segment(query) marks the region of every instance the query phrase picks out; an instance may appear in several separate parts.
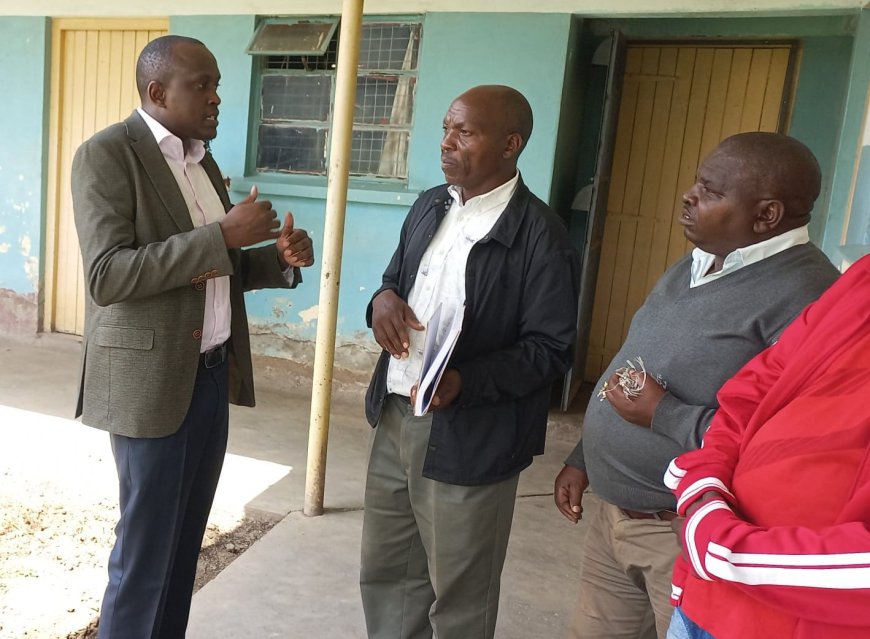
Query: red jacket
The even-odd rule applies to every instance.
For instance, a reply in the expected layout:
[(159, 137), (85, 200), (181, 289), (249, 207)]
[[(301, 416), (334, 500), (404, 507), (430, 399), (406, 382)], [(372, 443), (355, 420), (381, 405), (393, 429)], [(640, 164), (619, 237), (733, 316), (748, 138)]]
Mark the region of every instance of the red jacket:
[(870, 426), (870, 259), (868, 255), (852, 267), (815, 303), (809, 306), (784, 333), (778, 343), (755, 357), (723, 387), (718, 395), (720, 407), (700, 449), (684, 454), (672, 463), (665, 480), (676, 493), (680, 515), (706, 491), (715, 491), (721, 498), (704, 504), (686, 522), (682, 539), (688, 562), (681, 557), (675, 566), (673, 599), (692, 620), (719, 639), (853, 639), (870, 637)]

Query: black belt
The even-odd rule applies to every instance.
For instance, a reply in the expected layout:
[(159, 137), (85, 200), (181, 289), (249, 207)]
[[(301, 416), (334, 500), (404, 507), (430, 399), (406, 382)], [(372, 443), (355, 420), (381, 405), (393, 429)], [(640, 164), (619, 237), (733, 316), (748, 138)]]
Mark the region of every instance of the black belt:
[(200, 354), (199, 361), (199, 366), (209, 369), (214, 368), (224, 363), (227, 358), (228, 351), (226, 342)]

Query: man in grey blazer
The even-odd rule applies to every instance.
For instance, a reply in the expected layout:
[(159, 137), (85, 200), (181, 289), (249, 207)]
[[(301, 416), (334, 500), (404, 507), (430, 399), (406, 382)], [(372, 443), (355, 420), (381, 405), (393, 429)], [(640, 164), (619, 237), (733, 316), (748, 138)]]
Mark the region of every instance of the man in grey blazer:
[[(217, 135), (219, 71), (214, 57), (200, 41), (169, 35), (148, 43), (137, 61), (136, 79), (143, 106), (124, 121), (95, 134), (78, 149), (72, 167), (73, 203), (88, 292), (82, 375), (77, 411), (83, 423), (109, 431), (119, 477), (121, 514), (109, 563), (109, 582), (101, 608), (99, 638), (184, 638), (198, 556), (227, 444), (228, 403), (254, 406), (253, 377), (243, 291), (268, 287), (293, 287), (301, 281), (298, 268), (313, 264), (312, 242), (304, 230), (294, 228), (289, 212), (282, 229), (270, 202), (257, 199), (256, 189), (238, 205), (230, 204), (220, 172), (204, 143)], [(275, 243), (241, 250), (272, 238)]]

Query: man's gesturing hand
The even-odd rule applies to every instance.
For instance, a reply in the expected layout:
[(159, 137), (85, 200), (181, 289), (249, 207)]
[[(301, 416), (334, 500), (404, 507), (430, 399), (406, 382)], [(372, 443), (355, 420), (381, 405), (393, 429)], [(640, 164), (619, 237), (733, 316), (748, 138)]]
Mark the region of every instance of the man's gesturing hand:
[(269, 200), (257, 201), (258, 193), (257, 187), (253, 186), (249, 195), (243, 200), (234, 206), (219, 223), (227, 248), (240, 248), (250, 246), (263, 241), (277, 238), (280, 224)]
[(407, 357), (410, 343), (408, 328), (419, 331), (424, 330), (424, 326), (420, 323), (410, 306), (391, 289), (385, 289), (372, 300), (372, 327), (374, 336), (378, 344), (396, 358)]
[(292, 213), (288, 212), (285, 217), (284, 225), (276, 242), (279, 258), (282, 268), (295, 267), (308, 267), (314, 263), (314, 254), (312, 241), (305, 230), (294, 228), (294, 219)]
[(582, 517), (582, 495), (589, 484), (587, 472), (569, 465), (565, 465), (561, 472), (557, 475), (554, 485), (554, 501), (559, 511), (573, 523), (577, 523)]

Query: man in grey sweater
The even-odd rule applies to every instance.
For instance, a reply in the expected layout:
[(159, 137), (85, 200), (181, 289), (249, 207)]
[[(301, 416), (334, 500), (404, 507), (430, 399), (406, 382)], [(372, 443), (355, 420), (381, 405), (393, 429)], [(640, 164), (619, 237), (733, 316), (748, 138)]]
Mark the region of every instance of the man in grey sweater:
[[(669, 601), (671, 569), (679, 549), (669, 521), (675, 517), (674, 495), (661, 483), (669, 462), (681, 453), (698, 447), (717, 407), (716, 391), (751, 358), (777, 340), (781, 332), (808, 303), (816, 299), (839, 275), (826, 257), (809, 242), (807, 226), (821, 183), (819, 165), (808, 148), (793, 138), (773, 133), (743, 133), (726, 139), (700, 164), (696, 183), (685, 194), (679, 220), (686, 236), (697, 248), (665, 273), (633, 318), (627, 338), (596, 386), (602, 401), (593, 397), (585, 414), (582, 438), (555, 480), (555, 502), (562, 515), (576, 523), (583, 513), (582, 496), (587, 487), (599, 498), (587, 502), (590, 523), (584, 547), (579, 598), (570, 636), (575, 639), (665, 638), (672, 611)], [(626, 395), (616, 371), (640, 357), (647, 371), (640, 393)]]

